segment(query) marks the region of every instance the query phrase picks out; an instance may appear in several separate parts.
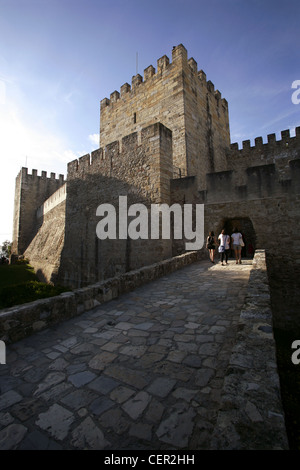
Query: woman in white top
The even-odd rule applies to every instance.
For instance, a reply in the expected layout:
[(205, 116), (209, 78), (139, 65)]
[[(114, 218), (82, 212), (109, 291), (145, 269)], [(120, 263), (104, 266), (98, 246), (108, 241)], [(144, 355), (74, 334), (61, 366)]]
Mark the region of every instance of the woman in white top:
[(235, 254), (236, 264), (241, 264), (241, 248), (242, 248), (240, 243), (242, 240), (242, 234), (237, 230), (239, 229), (235, 228), (231, 236), (233, 247)]
[(224, 251), (221, 252), (221, 260), (222, 266), (224, 266), (223, 262), (225, 257), (226, 266), (228, 263), (228, 257), (230, 249), (230, 236), (226, 234), (224, 228), (221, 233), (218, 238), (218, 239), (220, 242), (220, 246), (224, 246)]

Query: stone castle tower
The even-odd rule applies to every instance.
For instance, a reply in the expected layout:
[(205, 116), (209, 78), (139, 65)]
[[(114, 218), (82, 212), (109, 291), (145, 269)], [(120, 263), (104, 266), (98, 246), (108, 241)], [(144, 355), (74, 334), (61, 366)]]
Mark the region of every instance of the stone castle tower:
[[(40, 177), (34, 169), (31, 176), (24, 167), (16, 180), (13, 246), (13, 254), (26, 256), (42, 278), (51, 282), (58, 282), (75, 287), (84, 286), (169, 257), (184, 251), (183, 240), (99, 240), (96, 235), (97, 216), (96, 209), (102, 202), (117, 205), (119, 196), (127, 195), (129, 204), (140, 202), (148, 207), (153, 203), (205, 204), (205, 231), (214, 230), (217, 234), (224, 226), (229, 233), (236, 224), (246, 238), (246, 249), (265, 248), (274, 268), (274, 277), (288, 278), (291, 272), (300, 274), (299, 228), (300, 158), (300, 127), (295, 128), (295, 136), (291, 137), (289, 131), (282, 131), (280, 141), (272, 134), (267, 137), (267, 144), (258, 136), (254, 146), (245, 140), (241, 149), (235, 144), (231, 144), (227, 102), (207, 79), (203, 70), (198, 71), (196, 61), (189, 57), (183, 44), (172, 49), (172, 62), (166, 55), (158, 59), (156, 69), (151, 65), (144, 70), (144, 76), (133, 76), (131, 86), (127, 82), (100, 103), (100, 148), (68, 164), (67, 182), (51, 173), (50, 178), (43, 171)], [(292, 250), (278, 250), (278, 241), (292, 243)]]
[(228, 104), (219, 91), (214, 89), (213, 83), (206, 80), (206, 75), (202, 70), (198, 71), (196, 61), (192, 58), (188, 59), (187, 51), (182, 44), (172, 49), (172, 63), (166, 55), (157, 60), (157, 70), (151, 65), (144, 70), (144, 80), (140, 74), (133, 76), (131, 86), (127, 83), (121, 85), (120, 92), (116, 91), (110, 94), (110, 99), (104, 98), (101, 102), (100, 131), (100, 146), (104, 147), (109, 143), (120, 139), (130, 133), (138, 132), (143, 128), (153, 123), (159, 122), (172, 131), (172, 148), (174, 175), (197, 176), (202, 188), (205, 184), (205, 174), (226, 169), (225, 149), (229, 147), (230, 143)]

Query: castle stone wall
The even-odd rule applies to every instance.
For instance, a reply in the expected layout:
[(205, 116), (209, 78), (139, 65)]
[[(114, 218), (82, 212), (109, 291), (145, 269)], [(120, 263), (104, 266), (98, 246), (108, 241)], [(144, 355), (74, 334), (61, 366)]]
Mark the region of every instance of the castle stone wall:
[(64, 176), (59, 174), (59, 178), (55, 179), (55, 173), (51, 173), (50, 178), (48, 177), (46, 172), (42, 171), (40, 177), (37, 173), (37, 170), (32, 170), (32, 174), (28, 174), (28, 168), (22, 168), (16, 179), (15, 192), (14, 218), (13, 227), (13, 235), (12, 254), (23, 254), (26, 249), (36, 234), (39, 227), (37, 223), (36, 216), (37, 209), (58, 189), (64, 184)]
[(55, 283), (57, 279), (57, 276), (61, 260), (61, 253), (64, 245), (65, 231), (65, 200), (64, 200), (45, 213), (43, 217), (39, 217), (38, 221), (40, 226), (35, 236), (27, 248), (24, 253), (24, 257), (29, 260), (31, 265), (33, 266), (38, 277), (42, 281)]
[(127, 196), (127, 206), (137, 203), (143, 204), (148, 208), (153, 204), (170, 203), (170, 179), (172, 175), (172, 132), (158, 122), (142, 130), (140, 136), (134, 133), (122, 139), (120, 151), (119, 141), (107, 145), (105, 151), (101, 148), (68, 164), (68, 173), (66, 211), (66, 233), (59, 278), (62, 283), (74, 287), (80, 287), (170, 257), (172, 253), (172, 244), (171, 240), (131, 239), (120, 239), (117, 231), (117, 239), (99, 239), (96, 233), (97, 223), (102, 219), (96, 215), (97, 207), (102, 204), (112, 204), (116, 211), (117, 229), (119, 225), (119, 196)]
[(157, 60), (157, 70), (151, 65), (144, 70), (144, 81), (140, 74), (132, 77), (131, 87), (127, 82), (121, 86), (120, 92), (115, 91), (110, 95), (110, 99), (105, 98), (101, 101), (100, 124), (100, 143), (103, 148), (111, 141), (119, 140), (130, 132), (134, 132), (154, 122), (160, 122), (172, 131), (173, 141), (173, 160), (174, 166), (180, 168), (189, 176), (197, 175), (203, 186), (205, 182), (204, 174), (211, 171), (226, 169), (225, 150), (230, 144), (228, 113), (228, 105), (226, 100), (222, 99), (221, 94), (210, 81), (206, 82), (206, 74), (202, 71), (197, 72), (197, 62), (192, 58), (188, 59), (187, 52), (184, 46), (180, 45), (172, 49), (172, 62), (165, 56)]
[(62, 186), (45, 201), (37, 210), (36, 216), (37, 218), (38, 219), (45, 216), (45, 214), (46, 214), (66, 199), (66, 184)]
[(281, 132), (281, 139), (276, 140), (276, 134), (271, 134), (267, 136), (267, 142), (263, 144), (263, 137), (256, 137), (253, 147), (249, 140), (243, 141), (241, 150), (237, 143), (231, 144), (227, 151), (227, 170), (235, 169), (236, 175), (235, 184), (240, 186), (246, 183), (246, 178), (245, 169), (249, 167), (272, 164), (276, 164), (279, 179), (282, 180), (290, 179), (290, 169), (289, 160), (300, 158), (300, 127), (296, 127), (295, 132), (295, 136), (291, 138), (289, 129)]
[[(299, 154), (299, 137), (297, 132), (297, 138), (293, 138), (290, 148), (284, 147), (285, 155), (285, 166), (282, 161), (282, 142), (278, 144), (279, 151), (271, 150), (272, 154), (267, 164), (262, 164), (241, 170), (218, 172), (207, 175), (207, 190), (198, 192), (197, 180), (190, 178), (179, 179), (171, 181), (171, 202), (188, 203), (205, 203), (205, 237), (211, 230), (218, 237), (224, 227), (232, 230), (235, 225), (244, 235), (246, 246), (243, 253), (249, 254), (248, 250), (251, 243), (253, 249), (265, 249), (268, 260), (268, 270), (272, 292), (272, 300), (277, 306), (274, 310), (274, 323), (276, 328), (287, 329), (294, 328), (300, 321), (299, 293), (300, 285), (300, 171), (300, 158), (292, 158)], [(176, 253), (184, 252), (183, 244), (178, 243)], [(236, 185), (240, 180), (241, 174), (244, 185)], [(257, 153), (256, 158), (260, 155), (258, 151), (253, 149)]]

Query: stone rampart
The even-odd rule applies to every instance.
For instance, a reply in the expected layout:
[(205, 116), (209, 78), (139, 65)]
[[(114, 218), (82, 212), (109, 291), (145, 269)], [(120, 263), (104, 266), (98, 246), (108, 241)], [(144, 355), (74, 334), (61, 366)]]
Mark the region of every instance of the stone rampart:
[(254, 257), (245, 302), (240, 315), (239, 328), (224, 382), (221, 399), (221, 404), (212, 442), (212, 449), (233, 450), (265, 450), (266, 448), (276, 450), (289, 449), (285, 425), (285, 421), (280, 394), (280, 387), (276, 357), (276, 349), (273, 331), (273, 325), (266, 259), (264, 250), (257, 250)]
[(30, 175), (27, 168), (22, 168), (16, 179), (15, 192), (14, 212), (13, 235), (12, 254), (23, 254), (37, 232), (39, 225), (36, 218), (37, 209), (54, 193), (65, 184), (63, 175), (59, 175), (56, 179), (56, 173), (51, 173), (49, 178), (46, 171), (42, 171), (39, 176), (37, 170), (33, 169)]
[(289, 160), (300, 158), (300, 127), (296, 127), (294, 136), (290, 136), (290, 130), (285, 130), (281, 131), (281, 139), (276, 140), (276, 134), (268, 134), (266, 143), (263, 142), (263, 137), (256, 137), (252, 146), (250, 140), (243, 141), (240, 150), (237, 143), (231, 144), (230, 149), (227, 150), (227, 169), (235, 169), (236, 172), (242, 172), (247, 168), (262, 165), (276, 164), (277, 171), (281, 180), (289, 179), (290, 175)]
[(220, 203), (230, 201), (241, 201), (267, 198), (288, 197), (295, 194), (300, 193), (300, 147), (298, 153), (298, 158), (293, 158), (292, 154), (289, 158), (284, 158), (284, 172), (283, 169), (283, 161), (273, 160), (273, 162), (256, 164), (252, 160), (252, 165), (244, 168), (238, 166), (238, 170), (232, 170), (212, 173), (206, 175), (207, 183), (207, 189), (200, 192), (200, 197), (204, 203), (212, 203), (216, 202)]
[(54, 297), (39, 300), (0, 311), (0, 339), (8, 343), (15, 342), (36, 332), (47, 328), (59, 322), (78, 315), (93, 308), (98, 305), (117, 297), (124, 293), (129, 292), (146, 283), (164, 276), (200, 259), (203, 257), (203, 253), (194, 251), (175, 257), (135, 270), (123, 274), (89, 286), (64, 293)]
[(41, 223), (39, 229), (24, 253), (24, 257), (29, 260), (30, 264), (34, 269), (40, 281), (55, 283), (59, 269), (61, 260), (61, 253), (64, 245), (65, 233), (65, 211), (66, 203), (64, 193), (64, 185), (62, 188), (62, 194), (57, 194), (57, 198), (53, 200), (46, 207), (51, 207), (51, 210), (46, 210), (43, 216), (39, 217), (37, 221)]
[[(142, 204), (148, 208), (153, 204), (170, 203), (170, 180), (173, 174), (172, 149), (172, 132), (160, 123), (156, 123), (141, 130), (140, 142), (136, 133), (123, 137), (121, 148), (118, 141), (112, 143), (93, 152), (69, 163), (68, 170), (65, 233), (65, 240), (58, 282), (73, 288), (81, 287), (167, 258), (172, 257), (172, 241), (168, 240), (145, 238), (119, 237), (119, 219), (128, 227), (130, 217), (126, 218), (119, 205), (120, 196), (127, 198), (127, 207), (137, 203)], [(110, 204), (115, 210), (117, 231), (115, 237), (103, 238), (97, 236), (96, 229), (100, 219), (96, 209), (103, 204)]]
[(192, 58), (188, 58), (187, 49), (181, 44), (172, 49), (172, 63), (166, 55), (157, 60), (157, 70), (151, 65), (144, 70), (144, 78), (139, 74), (133, 77), (130, 85), (126, 83), (120, 87), (120, 92), (115, 90), (109, 98), (104, 98), (100, 104), (100, 146), (105, 147), (110, 141), (121, 140), (123, 136), (136, 131), (154, 122), (160, 122), (172, 131), (173, 139), (173, 155), (174, 165), (189, 175), (197, 175), (201, 181), (206, 172), (225, 169), (225, 148), (229, 147), (230, 143), (228, 108), (228, 103), (215, 88), (212, 82), (206, 80), (206, 74), (197, 68), (197, 62)]
[(45, 201), (37, 210), (37, 218), (39, 218), (43, 217), (49, 212), (66, 199), (66, 184), (62, 186)]

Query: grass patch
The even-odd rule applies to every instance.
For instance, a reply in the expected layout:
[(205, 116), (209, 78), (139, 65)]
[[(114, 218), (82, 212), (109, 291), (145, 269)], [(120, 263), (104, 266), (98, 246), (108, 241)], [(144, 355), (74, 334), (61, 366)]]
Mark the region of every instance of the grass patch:
[(19, 265), (6, 265), (0, 266), (0, 308), (2, 309), (34, 301), (35, 300), (51, 297), (71, 289), (60, 286), (54, 286), (49, 284), (43, 283), (38, 280), (33, 268), (28, 264), (21, 264)]
[(28, 264), (16, 264), (14, 265), (0, 265), (0, 289), (10, 286), (24, 283), (30, 281), (38, 281), (37, 277), (34, 271), (33, 267)]

